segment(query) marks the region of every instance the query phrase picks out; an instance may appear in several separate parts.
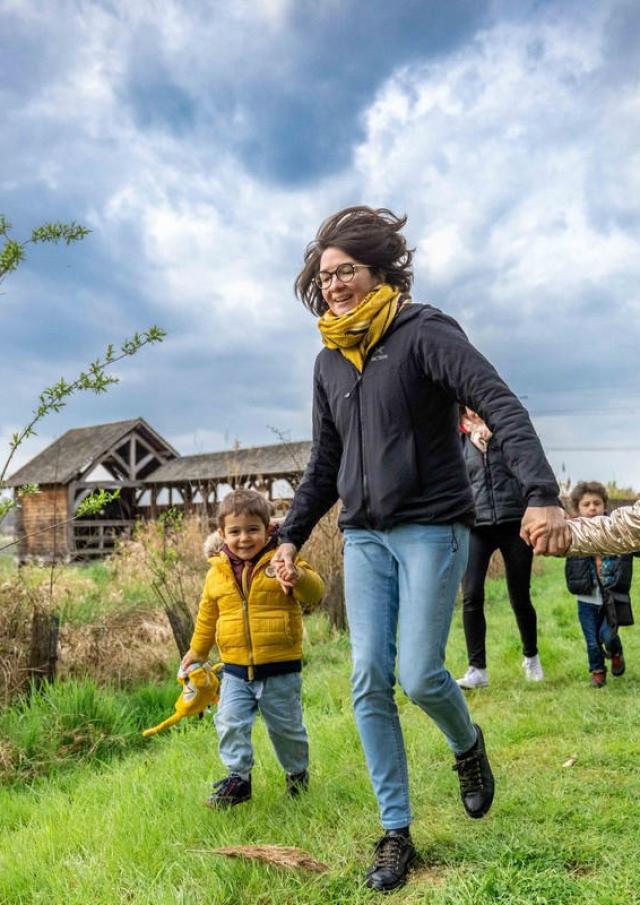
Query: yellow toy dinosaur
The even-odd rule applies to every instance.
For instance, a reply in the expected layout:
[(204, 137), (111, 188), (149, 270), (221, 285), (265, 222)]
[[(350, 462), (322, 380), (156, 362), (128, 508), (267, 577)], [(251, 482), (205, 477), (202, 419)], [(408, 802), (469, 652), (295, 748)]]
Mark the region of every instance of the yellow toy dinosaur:
[(144, 730), (142, 735), (147, 737), (158, 733), (164, 729), (173, 725), (184, 717), (197, 714), (201, 715), (208, 705), (218, 703), (220, 682), (217, 674), (222, 668), (222, 663), (212, 666), (209, 662), (191, 664), (187, 675), (180, 670), (177, 679), (183, 686), (182, 692), (175, 704), (175, 713), (155, 727)]

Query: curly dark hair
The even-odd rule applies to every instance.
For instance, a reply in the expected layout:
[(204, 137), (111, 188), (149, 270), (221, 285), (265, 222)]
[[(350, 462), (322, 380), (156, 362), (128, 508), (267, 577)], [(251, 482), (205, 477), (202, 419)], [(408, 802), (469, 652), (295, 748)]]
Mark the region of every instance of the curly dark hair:
[(398, 217), (386, 208), (375, 209), (367, 206), (353, 206), (342, 210), (326, 219), (321, 225), (314, 240), (306, 247), (304, 255), (304, 266), (295, 280), (295, 294), (316, 317), (322, 315), (328, 308), (321, 291), (314, 281), (322, 254), (327, 248), (337, 247), (359, 262), (368, 265), (384, 281), (404, 292), (410, 291), (413, 279), (411, 267), (414, 250), (407, 247), (406, 241), (401, 232), (407, 221), (407, 216)]
[(601, 497), (606, 508), (608, 501), (608, 494), (606, 488), (602, 483), (595, 481), (579, 481), (570, 492), (570, 501), (574, 511), (577, 512), (579, 504), (583, 496), (587, 494), (592, 494)]

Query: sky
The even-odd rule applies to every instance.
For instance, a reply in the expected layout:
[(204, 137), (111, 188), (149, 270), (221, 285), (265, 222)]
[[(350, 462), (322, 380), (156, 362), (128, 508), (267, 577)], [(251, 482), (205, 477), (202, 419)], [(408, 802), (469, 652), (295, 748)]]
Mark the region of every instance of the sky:
[(347, 205), (366, 204), (407, 214), (406, 238), (415, 250), (414, 301), (432, 303), (453, 316), (526, 404), (559, 479), (600, 479), (640, 489), (640, 8), (635, 0), (359, 0), (161, 0), (0, 0), (0, 206), (19, 241), (43, 221), (76, 221), (92, 231), (78, 246), (30, 246), (24, 264), (0, 285), (0, 459), (12, 433), (28, 421), (40, 391), (63, 376), (70, 380), (106, 348), (155, 323), (168, 332), (166, 340), (115, 367), (120, 383), (103, 396), (75, 396), (61, 413), (49, 417), (13, 460), (21, 465), (70, 428), (142, 416), (183, 455), (311, 437), (311, 370), (321, 342), (315, 321), (293, 294), (305, 247), (325, 217)]

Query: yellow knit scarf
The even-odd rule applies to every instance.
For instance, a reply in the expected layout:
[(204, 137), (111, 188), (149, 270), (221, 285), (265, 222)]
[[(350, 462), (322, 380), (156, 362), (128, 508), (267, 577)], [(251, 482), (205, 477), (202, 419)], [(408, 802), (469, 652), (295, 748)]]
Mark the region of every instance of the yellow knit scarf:
[(339, 349), (342, 355), (348, 360), (361, 372), (370, 349), (383, 337), (391, 325), (397, 313), (409, 299), (405, 298), (399, 303), (400, 292), (388, 284), (382, 284), (369, 293), (356, 308), (338, 317), (327, 311), (319, 318), (318, 325), (324, 345), (330, 349)]

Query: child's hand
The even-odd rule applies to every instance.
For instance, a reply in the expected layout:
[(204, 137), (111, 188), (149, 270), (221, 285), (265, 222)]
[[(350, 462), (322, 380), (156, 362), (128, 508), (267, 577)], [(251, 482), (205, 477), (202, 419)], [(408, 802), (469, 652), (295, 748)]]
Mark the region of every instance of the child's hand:
[(186, 672), (191, 665), (196, 662), (201, 662), (202, 658), (193, 651), (189, 649), (182, 659), (181, 664), (181, 670), (186, 673)]
[(298, 583), (300, 579), (300, 572), (298, 568), (294, 565), (292, 570), (289, 570), (287, 574), (288, 574), (287, 585), (291, 588), (295, 587)]
[(299, 574), (294, 562), (297, 551), (295, 545), (288, 543), (283, 543), (279, 547), (275, 555), (272, 560), (276, 571), (276, 576), (285, 594), (289, 594), (299, 579)]

